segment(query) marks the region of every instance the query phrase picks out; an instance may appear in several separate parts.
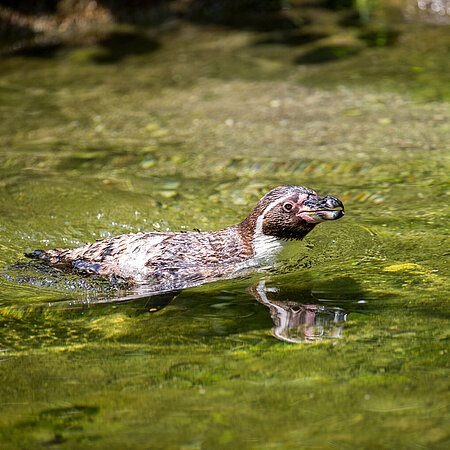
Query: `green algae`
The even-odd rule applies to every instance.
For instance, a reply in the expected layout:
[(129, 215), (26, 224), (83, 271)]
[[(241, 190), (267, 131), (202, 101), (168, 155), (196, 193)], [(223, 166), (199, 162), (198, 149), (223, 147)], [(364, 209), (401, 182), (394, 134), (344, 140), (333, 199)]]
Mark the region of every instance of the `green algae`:
[[(99, 47), (60, 50), (52, 58), (32, 59), (18, 55), (1, 61), (0, 94), (3, 119), (0, 123), (0, 233), (0, 324), (0, 432), (2, 448), (54, 446), (61, 448), (270, 448), (382, 448), (448, 448), (448, 154), (448, 105), (440, 43), (444, 38), (441, 28), (400, 26), (401, 38), (389, 45), (362, 46), (356, 29), (331, 40), (310, 39), (301, 49), (267, 41), (267, 33), (189, 27), (160, 37), (165, 43), (146, 53), (124, 54), (113, 63)], [(264, 274), (187, 289), (169, 303), (140, 299), (124, 302), (96, 302), (104, 286), (79, 285), (74, 279), (46, 274), (35, 283), (22, 282), (34, 274), (34, 268), (13, 267), (27, 250), (75, 245), (116, 234), (144, 230), (216, 229), (242, 221), (258, 198), (272, 186), (289, 183), (304, 184), (326, 194), (341, 196), (346, 208), (345, 220), (318, 226), (286, 264)], [(254, 297), (262, 276), (277, 300), (339, 308), (348, 314), (340, 326), (342, 336), (292, 344), (276, 340), (271, 333), (274, 323), (268, 308)], [(321, 64), (298, 64), (302, 53), (328, 45), (343, 45), (343, 41), (359, 52)]]

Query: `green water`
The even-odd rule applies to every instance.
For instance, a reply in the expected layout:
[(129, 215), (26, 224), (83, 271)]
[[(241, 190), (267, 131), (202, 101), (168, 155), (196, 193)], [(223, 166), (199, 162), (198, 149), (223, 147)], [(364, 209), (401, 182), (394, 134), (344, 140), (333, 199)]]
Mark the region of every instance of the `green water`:
[[(449, 112), (445, 46), (447, 28), (399, 25), (401, 38), (391, 47), (363, 47), (356, 53), (321, 64), (305, 63), (317, 47), (292, 46), (268, 33), (191, 26), (149, 37), (148, 52), (117, 52), (99, 44), (65, 49), (44, 57), (14, 56), (0, 60), (0, 274), (0, 432), (2, 448), (355, 448), (449, 448), (448, 317)], [(268, 272), (188, 289), (173, 297), (114, 301), (122, 292), (62, 274), (44, 273), (24, 264), (23, 253), (38, 248), (70, 247), (112, 235), (143, 230), (218, 229), (241, 221), (264, 192), (279, 184), (301, 184), (343, 200), (347, 214), (342, 220), (319, 225), (285, 264)], [(145, 32), (128, 28), (115, 31), (124, 35)], [(329, 38), (343, 39), (342, 30)]]

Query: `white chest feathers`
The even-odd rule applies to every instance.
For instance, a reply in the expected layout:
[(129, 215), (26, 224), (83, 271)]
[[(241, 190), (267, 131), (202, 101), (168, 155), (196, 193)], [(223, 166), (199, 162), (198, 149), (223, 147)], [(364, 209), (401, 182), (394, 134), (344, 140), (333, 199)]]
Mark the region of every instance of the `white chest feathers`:
[(272, 260), (277, 258), (285, 246), (287, 242), (272, 236), (267, 235), (263, 233), (263, 221), (266, 214), (269, 211), (275, 206), (284, 200), (284, 198), (276, 200), (267, 206), (261, 215), (257, 218), (256, 225), (253, 237), (253, 244), (254, 258), (258, 260), (262, 259), (265, 260)]
[(268, 236), (263, 233), (256, 230), (253, 237), (253, 242), (254, 258), (258, 259), (268, 260), (272, 260), (277, 259), (283, 249), (287, 243), (287, 241), (280, 240), (273, 236)]

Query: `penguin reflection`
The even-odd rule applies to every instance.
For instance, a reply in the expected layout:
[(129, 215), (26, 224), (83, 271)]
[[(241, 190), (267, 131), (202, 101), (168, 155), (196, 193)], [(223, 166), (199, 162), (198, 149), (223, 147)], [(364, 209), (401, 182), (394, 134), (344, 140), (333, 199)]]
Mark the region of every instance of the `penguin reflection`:
[(321, 305), (308, 304), (306, 305), (287, 299), (279, 299), (284, 293), (277, 288), (271, 287), (266, 287), (264, 279), (258, 283), (249, 288), (249, 292), (261, 303), (269, 308), (274, 324), (272, 331), (273, 336), (283, 341), (294, 343), (311, 342), (327, 339), (332, 339), (341, 338), (343, 333), (343, 323), (346, 319), (348, 313), (340, 308)]
[[(316, 298), (305, 291), (299, 300), (297, 292), (287, 289), (266, 286), (266, 280), (262, 280), (247, 289), (258, 302), (268, 307), (274, 326), (271, 331), (275, 338), (292, 343), (313, 342), (321, 340), (342, 338), (343, 332), (343, 323), (347, 318), (348, 312), (339, 307), (327, 306), (320, 304), (310, 304)], [(156, 312), (166, 307), (177, 295), (181, 291), (141, 298), (141, 300), (146, 299), (145, 308), (146, 312)], [(300, 299), (308, 303), (307, 304), (299, 303)]]

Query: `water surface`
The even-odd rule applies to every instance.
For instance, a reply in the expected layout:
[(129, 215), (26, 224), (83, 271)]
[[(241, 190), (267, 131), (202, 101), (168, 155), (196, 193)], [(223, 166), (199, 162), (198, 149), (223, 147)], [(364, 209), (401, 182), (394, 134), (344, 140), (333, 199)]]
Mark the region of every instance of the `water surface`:
[[(322, 64), (309, 63), (304, 47), (288, 46), (266, 33), (189, 26), (160, 37), (147, 53), (132, 53), (108, 60), (104, 46), (96, 45), (61, 50), (51, 57), (12, 56), (1, 61), (0, 184), (0, 360), (0, 430), (3, 448), (78, 447), (219, 448), (448, 448), (448, 187), (448, 106), (441, 68), (446, 58), (432, 46), (444, 41), (444, 28), (401, 28), (402, 38), (392, 49), (370, 47), (352, 56)], [(319, 225), (281, 267), (161, 296), (123, 300), (130, 293), (105, 284), (25, 265), (24, 253), (37, 248), (71, 247), (116, 234), (146, 230), (214, 230), (242, 221), (262, 194), (279, 184), (300, 184), (342, 199), (347, 209), (343, 220)]]

